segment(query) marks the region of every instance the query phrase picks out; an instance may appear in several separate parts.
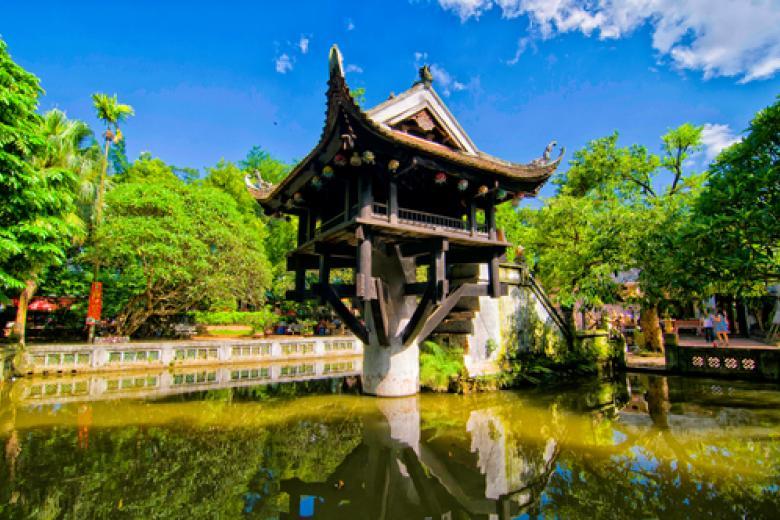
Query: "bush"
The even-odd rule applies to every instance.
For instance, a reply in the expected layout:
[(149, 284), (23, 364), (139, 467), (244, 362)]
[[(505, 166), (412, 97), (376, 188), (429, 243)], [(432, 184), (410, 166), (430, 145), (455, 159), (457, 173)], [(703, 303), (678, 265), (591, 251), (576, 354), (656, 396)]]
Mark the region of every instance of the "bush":
[(237, 311), (217, 312), (202, 312), (198, 311), (193, 313), (194, 320), (197, 324), (210, 325), (247, 325), (253, 327), (255, 332), (264, 331), (267, 327), (271, 326), (277, 321), (278, 317), (269, 309), (265, 309), (255, 312), (241, 312)]
[(451, 383), (467, 371), (463, 359), (463, 350), (455, 347), (445, 347), (431, 341), (425, 341), (420, 348), (420, 385), (436, 392), (447, 392)]

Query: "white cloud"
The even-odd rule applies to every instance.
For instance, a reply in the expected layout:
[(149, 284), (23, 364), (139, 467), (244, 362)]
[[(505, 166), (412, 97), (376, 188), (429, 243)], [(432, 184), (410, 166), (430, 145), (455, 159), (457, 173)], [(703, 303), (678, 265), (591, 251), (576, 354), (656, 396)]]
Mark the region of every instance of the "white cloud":
[(299, 49), (302, 54), (307, 54), (307, 53), (309, 49), (309, 43), (310, 41), (308, 37), (302, 35), (299, 40), (298, 45)]
[(706, 157), (708, 161), (712, 161), (725, 148), (741, 140), (739, 136), (735, 135), (729, 126), (724, 124), (712, 124), (708, 123), (703, 126), (701, 137), (702, 144), (704, 145)]
[(352, 20), (353, 19), (347, 19), (346, 22), (346, 29), (347, 31), (351, 31), (355, 29), (355, 25)]
[[(478, 17), (495, 6), (499, 8), (504, 18), (528, 17), (531, 35), (545, 39), (560, 33), (578, 31), (587, 36), (596, 35), (602, 40), (620, 38), (646, 24), (651, 26), (653, 47), (661, 56), (670, 58), (677, 67), (702, 71), (705, 78), (720, 76), (740, 77), (741, 82), (769, 78), (780, 70), (780, 5), (777, 0), (492, 0), (438, 0), (441, 7), (458, 15), (463, 22)], [(521, 39), (516, 56), (510, 63), (515, 62), (526, 48)]]
[(346, 67), (345, 71), (348, 73), (352, 72), (355, 73), (363, 73), (363, 69), (359, 66), (354, 64), (348, 64)]
[(285, 74), (293, 69), (293, 62), (288, 54), (285, 53), (276, 58), (275, 65), (276, 72), (281, 74)]

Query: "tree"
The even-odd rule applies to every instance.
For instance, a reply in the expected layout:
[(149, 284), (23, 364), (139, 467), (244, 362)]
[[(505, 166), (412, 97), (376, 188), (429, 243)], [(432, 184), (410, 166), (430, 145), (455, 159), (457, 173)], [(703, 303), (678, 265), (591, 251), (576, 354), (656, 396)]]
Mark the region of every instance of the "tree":
[(744, 139), (721, 152), (710, 168), (707, 183), (695, 207), (695, 213), (692, 225), (686, 230), (685, 239), (695, 245), (691, 259), (702, 282), (717, 281), (722, 289), (739, 294), (749, 294), (758, 290), (764, 291), (767, 284), (776, 283), (780, 280), (780, 182), (780, 98), (774, 104), (756, 114)]
[(131, 335), (150, 318), (165, 318), (217, 302), (244, 300), (256, 305), (261, 303), (269, 283), (269, 269), (263, 246), (263, 236), (256, 226), (249, 225), (233, 199), (222, 191), (209, 186), (183, 183), (168, 165), (157, 159), (138, 159), (107, 197), (106, 219), (97, 232), (90, 257), (106, 267), (106, 291), (116, 295), (115, 307), (118, 332)]
[(37, 277), (45, 267), (62, 261), (74, 230), (73, 214), (76, 179), (72, 171), (61, 166), (43, 167), (35, 164), (35, 157), (45, 156), (53, 146), (41, 125), (41, 118), (36, 114), (37, 100), (41, 90), (37, 78), (14, 63), (8, 53), (6, 44), (0, 39), (0, 198), (0, 297), (6, 299), (9, 292), (20, 291), (18, 307), (21, 311), (15, 331), (23, 345), (27, 304), (34, 291)]
[[(618, 272), (638, 271), (641, 290), (642, 324), (652, 349), (662, 350), (662, 335), (658, 323), (658, 304), (663, 300), (692, 287), (678, 249), (686, 245), (678, 239), (683, 226), (690, 218), (693, 204), (703, 181), (703, 175), (686, 173), (684, 169), (685, 162), (700, 149), (701, 127), (685, 124), (662, 135), (662, 152), (660, 156), (648, 152), (644, 146), (618, 147), (618, 133), (592, 141), (582, 150), (576, 152), (568, 170), (554, 181), (559, 192), (547, 201), (541, 210), (520, 210), (519, 226), (510, 224), (513, 216), (503, 209), (500, 220), (509, 223), (509, 238), (528, 247), (531, 260), (536, 266), (543, 283), (555, 293), (563, 306), (573, 305), (576, 300), (586, 308), (620, 300), (620, 285), (617, 280)], [(659, 188), (659, 176), (666, 169), (672, 178), (666, 188)]]
[[(295, 248), (296, 240), (296, 225), (295, 218), (271, 218), (264, 215), (256, 201), (252, 199), (251, 204), (254, 210), (258, 214), (265, 224), (267, 231), (265, 235), (265, 249), (272, 268), (272, 291), (278, 297), (283, 298), (292, 281), (291, 276), (287, 269), (287, 253)], [(230, 192), (240, 191), (242, 201), (248, 196), (243, 180), (244, 175), (251, 175), (259, 174), (264, 180), (276, 184), (285, 178), (290, 170), (290, 166), (274, 158), (258, 146), (254, 146), (248, 153), (245, 159), (239, 162), (241, 170), (241, 176), (234, 171), (230, 171), (231, 185)], [(209, 170), (207, 181), (222, 185), (226, 181), (218, 181), (216, 177), (226, 174), (219, 171), (219, 166), (215, 169)]]

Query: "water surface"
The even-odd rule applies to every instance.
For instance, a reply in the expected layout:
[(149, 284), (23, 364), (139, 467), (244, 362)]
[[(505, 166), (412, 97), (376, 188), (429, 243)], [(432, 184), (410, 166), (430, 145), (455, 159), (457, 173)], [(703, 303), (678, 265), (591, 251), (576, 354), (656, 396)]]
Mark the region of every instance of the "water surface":
[(23, 380), (1, 388), (0, 439), (5, 449), (0, 468), (0, 518), (218, 518), (451, 519), (482, 518), (687, 518), (704, 516), (730, 518), (776, 518), (780, 502), (780, 397), (778, 386), (673, 377), (631, 376), (616, 382), (594, 382), (552, 389), (488, 393), (464, 396), (427, 394), (404, 399), (378, 399), (357, 395), (355, 377), (249, 386), (246, 380), (208, 390), (208, 376), (172, 377), (182, 391), (160, 390), (150, 374)]

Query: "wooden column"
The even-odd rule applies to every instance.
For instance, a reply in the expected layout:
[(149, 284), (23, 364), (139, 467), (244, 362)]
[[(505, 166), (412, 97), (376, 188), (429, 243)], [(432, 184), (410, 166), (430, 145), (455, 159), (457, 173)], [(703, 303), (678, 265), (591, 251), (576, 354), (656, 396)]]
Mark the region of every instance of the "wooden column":
[(395, 179), (391, 179), (389, 183), (388, 192), (389, 193), (388, 200), (388, 216), (389, 222), (394, 224), (398, 222), (398, 188), (397, 183)]
[(344, 221), (349, 221), (350, 205), (350, 182), (351, 182), (349, 178), (344, 180)]
[(499, 266), (500, 261), (498, 254), (494, 254), (488, 265), (489, 285), (489, 291), (491, 296), (495, 298), (501, 295), (500, 285)]
[(448, 241), (445, 239), (437, 243), (431, 251), (431, 261), (429, 275), (429, 279), (434, 282), (435, 294), (435, 302), (440, 303), (447, 295), (449, 291), (448, 281), (446, 275), (446, 252), (448, 249)]
[(296, 261), (295, 270), (295, 286), (296, 300), (301, 302), (304, 298), (305, 290), (305, 285), (306, 269), (304, 264), (302, 260), (299, 256), (295, 256)]
[(316, 227), (317, 215), (315, 212), (314, 208), (308, 210), (307, 227), (308, 240), (312, 240), (315, 236), (316, 232)]
[(371, 218), (372, 214), (373, 194), (373, 179), (370, 175), (361, 175), (358, 180), (358, 214), (360, 218)]
[(297, 242), (299, 247), (308, 241), (308, 211), (304, 211), (298, 215), (298, 225)]
[(476, 235), (477, 227), (477, 222), (476, 218), (477, 214), (477, 207), (475, 201), (472, 199), (469, 204), (469, 218), (470, 232), (471, 236)]
[(486, 221), (488, 228), (488, 238), (491, 240), (496, 240), (496, 232), (495, 209), (495, 198), (492, 193), (487, 200), (487, 205), (485, 209), (485, 215)]
[(357, 250), (357, 270), (355, 278), (356, 292), (357, 297), (364, 300), (369, 300), (376, 297), (372, 276), (372, 243), (369, 230), (363, 226), (359, 226), (356, 231), (356, 238), (358, 243)]

